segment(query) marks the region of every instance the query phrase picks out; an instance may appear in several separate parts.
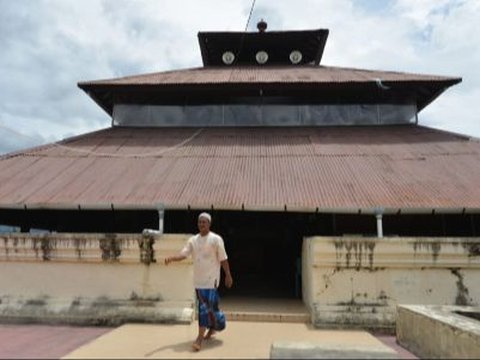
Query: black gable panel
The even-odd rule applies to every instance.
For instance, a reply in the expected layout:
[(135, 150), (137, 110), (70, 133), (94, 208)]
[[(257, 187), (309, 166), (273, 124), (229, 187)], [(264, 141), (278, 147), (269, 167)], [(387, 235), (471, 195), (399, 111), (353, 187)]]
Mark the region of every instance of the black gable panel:
[[(274, 32), (199, 32), (198, 36), (201, 49), (204, 66), (258, 65), (256, 58), (256, 54), (260, 51), (264, 51), (269, 55), (265, 65), (293, 65), (290, 59), (290, 54), (294, 51), (299, 51), (301, 54), (301, 60), (295, 65), (310, 64), (319, 65), (328, 35), (328, 30), (322, 29), (317, 30), (294, 31)], [(231, 52), (235, 57), (233, 62), (229, 65), (223, 62), (222, 57), (225, 52)]]

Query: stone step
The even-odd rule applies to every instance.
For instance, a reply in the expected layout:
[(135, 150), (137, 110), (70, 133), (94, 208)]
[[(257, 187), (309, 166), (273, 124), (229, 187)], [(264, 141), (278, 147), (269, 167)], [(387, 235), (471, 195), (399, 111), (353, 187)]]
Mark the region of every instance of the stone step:
[(240, 321), (263, 322), (272, 322), (295, 323), (311, 323), (311, 316), (307, 313), (300, 314), (298, 313), (291, 313), (269, 312), (260, 312), (238, 311), (224, 311), (227, 320), (234, 321)]
[(224, 311), (227, 320), (234, 321), (268, 322), (291, 323), (311, 323), (311, 318), (310, 313), (302, 301), (298, 299), (270, 298), (240, 297), (230, 296), (221, 300), (220, 305), (220, 309)]

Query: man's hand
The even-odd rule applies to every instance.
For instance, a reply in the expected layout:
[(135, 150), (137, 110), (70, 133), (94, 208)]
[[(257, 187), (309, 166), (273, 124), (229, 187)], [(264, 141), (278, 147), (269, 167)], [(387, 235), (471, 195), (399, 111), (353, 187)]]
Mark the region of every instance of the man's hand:
[(222, 262), (221, 260), (221, 265), (224, 271), (225, 275), (225, 280), (224, 280), (226, 288), (231, 288), (233, 284), (233, 279), (231, 275), (228, 260), (223, 260)]
[(187, 257), (183, 255), (177, 255), (175, 256), (166, 257), (164, 261), (165, 265), (167, 265), (172, 262), (177, 261), (181, 261), (185, 259)]
[(231, 275), (230, 274), (225, 276), (225, 285), (227, 288), (231, 288), (233, 284), (233, 279)]

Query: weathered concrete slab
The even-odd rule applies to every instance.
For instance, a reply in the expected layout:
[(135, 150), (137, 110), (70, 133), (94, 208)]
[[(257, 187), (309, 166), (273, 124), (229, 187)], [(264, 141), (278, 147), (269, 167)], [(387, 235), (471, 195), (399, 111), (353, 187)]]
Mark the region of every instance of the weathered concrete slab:
[(365, 344), (336, 344), (323, 341), (309, 342), (281, 341), (277, 341), (272, 344), (270, 355), (270, 359), (395, 359), (399, 358), (399, 354), (395, 351), (378, 341), (378, 344), (373, 343)]
[(193, 303), (185, 302), (173, 302), (122, 300), (113, 300), (104, 298), (94, 299), (53, 299), (49, 298), (37, 299), (10, 299), (3, 297), (0, 301), (0, 320), (4, 323), (33, 323), (54, 324), (115, 326), (130, 322), (153, 323), (179, 323), (188, 324), (192, 322), (194, 318)]
[(395, 319), (396, 315), (395, 310), (388, 306), (375, 304), (360, 304), (352, 302), (351, 304), (337, 305), (323, 305), (316, 303), (313, 304), (312, 313), (313, 324), (318, 328), (323, 329), (355, 329), (370, 330), (383, 333), (387, 333), (393, 335), (395, 334)]
[[(477, 318), (480, 314), (480, 307), (462, 306), (451, 306), (399, 305), (396, 325), (398, 342), (421, 358), (441, 358), (476, 359), (480, 358), (480, 322)], [(470, 317), (461, 315), (457, 312), (471, 315)]]

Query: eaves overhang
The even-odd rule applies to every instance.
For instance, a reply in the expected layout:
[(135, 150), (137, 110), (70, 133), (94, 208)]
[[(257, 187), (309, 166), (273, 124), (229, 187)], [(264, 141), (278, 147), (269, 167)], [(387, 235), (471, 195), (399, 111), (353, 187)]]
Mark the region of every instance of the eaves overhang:
[(444, 207), (423, 207), (408, 208), (384, 207), (380, 206), (376, 207), (327, 207), (308, 207), (285, 204), (281, 206), (259, 206), (244, 204), (240, 204), (236, 206), (217, 204), (167, 204), (163, 203), (149, 204), (101, 203), (81, 204), (41, 203), (23, 204), (19, 203), (17, 204), (0, 204), (0, 209), (5, 210), (59, 210), (70, 211), (74, 210), (85, 211), (114, 211), (118, 210), (127, 211), (141, 211), (176, 210), (193, 210), (200, 211), (204, 210), (221, 211), (273, 212), (311, 213), (332, 214), (373, 215), (439, 215), (443, 214), (448, 215), (457, 215), (480, 214), (480, 207), (460, 207), (456, 208)]
[(213, 102), (218, 103), (236, 101), (243, 97), (257, 98), (268, 101), (268, 97), (286, 97), (286, 101), (314, 103), (400, 103), (415, 102), (419, 112), (432, 102), (448, 88), (461, 82), (462, 78), (447, 78), (436, 80), (416, 80), (394, 81), (375, 78), (368, 81), (334, 81), (330, 82), (308, 81), (263, 81), (232, 81), (205, 83), (186, 82), (182, 83), (139, 83), (79, 83), (78, 86), (83, 90), (105, 111), (112, 116), (114, 103), (156, 104), (201, 103)]

